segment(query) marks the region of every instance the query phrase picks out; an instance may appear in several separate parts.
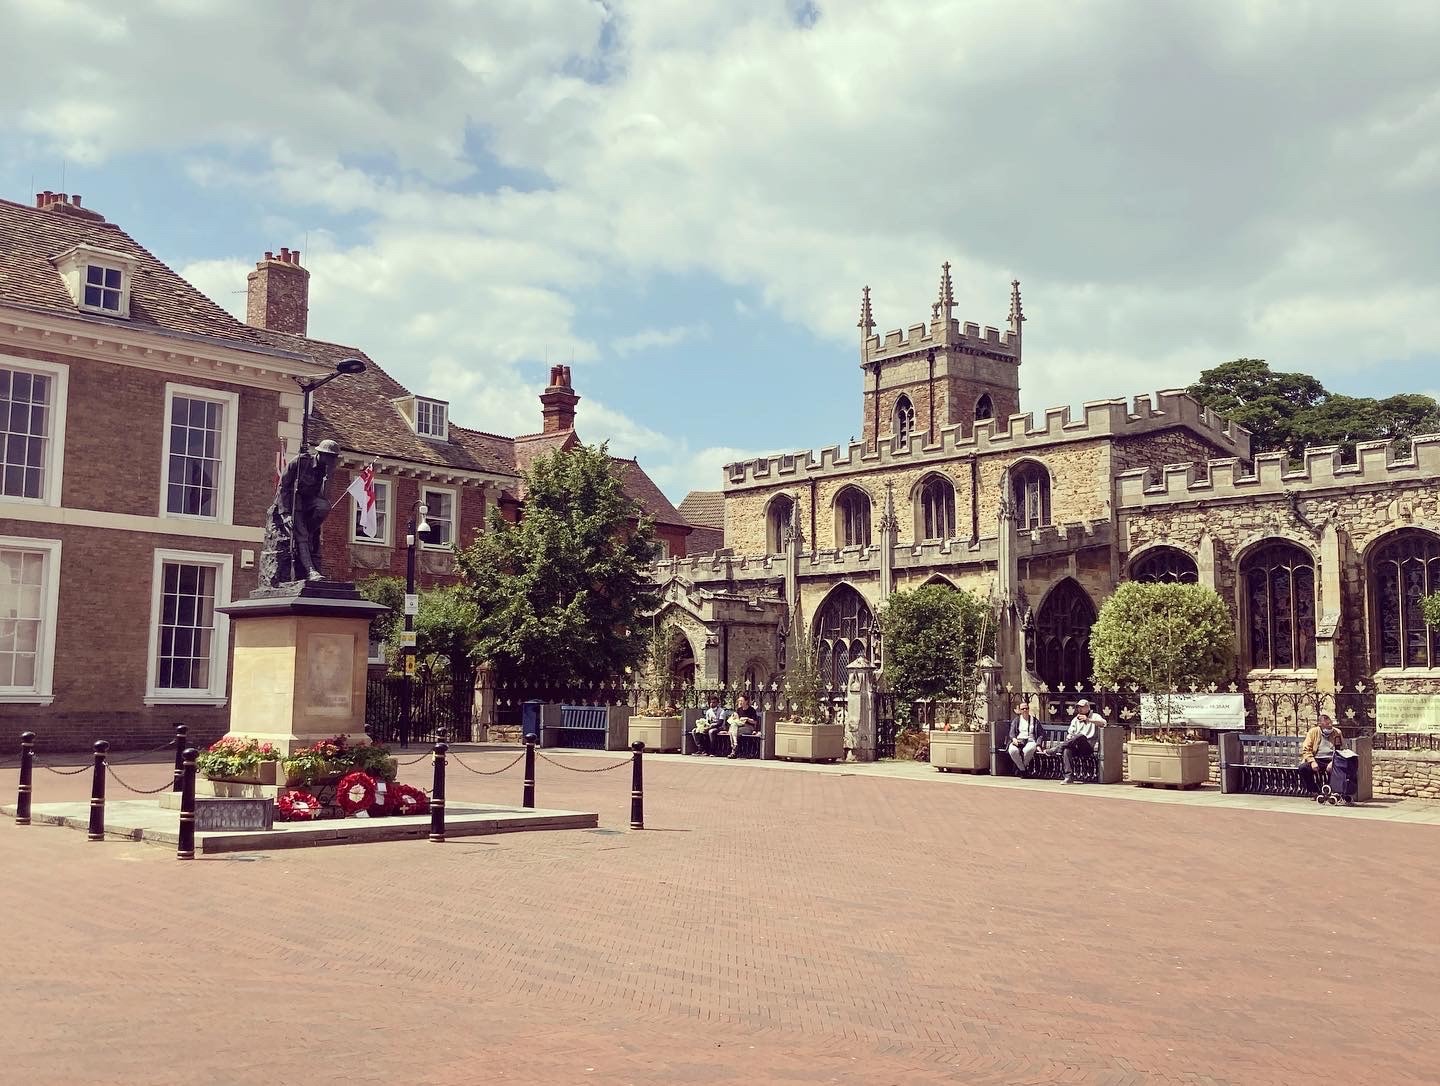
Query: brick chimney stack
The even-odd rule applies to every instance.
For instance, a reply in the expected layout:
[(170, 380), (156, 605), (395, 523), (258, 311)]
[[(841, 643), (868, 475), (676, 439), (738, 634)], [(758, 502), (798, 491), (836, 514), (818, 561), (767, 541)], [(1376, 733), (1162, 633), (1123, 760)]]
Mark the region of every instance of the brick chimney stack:
[(308, 322), (308, 284), (310, 273), (300, 263), (300, 251), (282, 247), (278, 254), (267, 251), (247, 278), (247, 300), (246, 323), (254, 327), (302, 336), (306, 334)]
[(575, 408), (581, 398), (571, 389), (571, 372), (569, 366), (557, 365), (551, 367), (550, 384), (540, 396), (542, 407), (543, 433), (563, 433), (574, 429)]
[(35, 194), (35, 205), (37, 209), (70, 215), (92, 221), (105, 222), (104, 216), (90, 209), (82, 207), (82, 195), (59, 193), (47, 190)]

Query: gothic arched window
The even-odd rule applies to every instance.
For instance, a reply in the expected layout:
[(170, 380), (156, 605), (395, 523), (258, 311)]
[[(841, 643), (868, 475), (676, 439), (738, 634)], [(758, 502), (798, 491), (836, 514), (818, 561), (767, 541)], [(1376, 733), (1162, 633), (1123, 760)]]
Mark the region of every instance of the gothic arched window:
[(1017, 523), (1022, 530), (1049, 525), (1051, 521), (1051, 488), (1049, 472), (1044, 465), (1034, 461), (1026, 461), (1013, 468), (1013, 497), (1015, 502)]
[(774, 554), (784, 553), (787, 548), (795, 502), (789, 495), (781, 494), (773, 498), (768, 507), (766, 519), (767, 529), (767, 553)]
[(1312, 555), (1295, 543), (1275, 539), (1247, 553), (1240, 566), (1249, 650), (1249, 667), (1253, 669), (1315, 668), (1315, 567)]
[(1440, 630), (1426, 625), (1422, 611), (1423, 597), (1440, 590), (1440, 538), (1427, 531), (1410, 529), (1397, 532), (1385, 539), (1370, 559), (1371, 596), (1379, 666), (1391, 668), (1440, 668)]
[(992, 399), (988, 393), (980, 395), (975, 407), (974, 415), (975, 421), (994, 419), (994, 411)]
[(919, 493), (919, 515), (918, 520), (919, 538), (923, 540), (936, 540), (955, 538), (956, 500), (954, 486), (949, 480), (933, 474), (924, 480)]
[(835, 501), (836, 545), (840, 547), (869, 546), (871, 542), (871, 501), (866, 493), (855, 487), (845, 487)]
[(1196, 561), (1188, 554), (1178, 548), (1167, 546), (1151, 547), (1131, 564), (1129, 579), (1141, 583), (1167, 583), (1194, 584), (1198, 582), (1198, 569)]
[(1081, 689), (1089, 684), (1093, 670), (1089, 645), (1090, 631), (1096, 619), (1095, 607), (1081, 586), (1072, 578), (1065, 578), (1051, 591), (1043, 603), (1036, 619), (1033, 634), (1033, 669), (1038, 676), (1052, 691), (1066, 688)]
[(847, 669), (850, 662), (859, 656), (874, 662), (874, 621), (871, 609), (859, 592), (849, 585), (842, 584), (827, 597), (815, 620), (815, 646), (818, 669), (825, 682), (836, 690), (843, 690), (848, 679)]
[(915, 425), (915, 411), (911, 401), (907, 395), (902, 394), (897, 400), (894, 411), (893, 430), (895, 447), (902, 447), (907, 446)]

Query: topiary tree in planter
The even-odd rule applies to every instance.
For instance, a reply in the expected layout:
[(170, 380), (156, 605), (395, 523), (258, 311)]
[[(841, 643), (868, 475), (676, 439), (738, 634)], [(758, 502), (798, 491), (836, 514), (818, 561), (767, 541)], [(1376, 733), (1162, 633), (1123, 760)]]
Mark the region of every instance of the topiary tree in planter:
[(1234, 640), (1232, 618), (1218, 594), (1202, 585), (1126, 582), (1103, 603), (1089, 640), (1096, 680), (1103, 685), (1135, 684), (1155, 697), (1163, 726), (1169, 728), (1177, 710), (1176, 695), (1189, 688), (1218, 682), (1233, 672)]

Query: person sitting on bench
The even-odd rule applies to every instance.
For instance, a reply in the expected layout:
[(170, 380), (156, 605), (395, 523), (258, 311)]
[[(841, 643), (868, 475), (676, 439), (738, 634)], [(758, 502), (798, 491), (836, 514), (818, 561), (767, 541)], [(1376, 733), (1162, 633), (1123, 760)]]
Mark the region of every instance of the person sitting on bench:
[(737, 758), (739, 754), (739, 740), (741, 735), (751, 735), (760, 733), (760, 722), (758, 713), (751, 705), (747, 695), (742, 694), (737, 697), (736, 709), (729, 715), (731, 749), (728, 758)]
[(1023, 776), (1028, 770), (1038, 748), (1041, 732), (1040, 724), (1032, 718), (1028, 697), (1020, 706), (1018, 714), (1012, 722), (1008, 737), (1008, 752), (1019, 774)]
[(1078, 703), (1064, 740), (1055, 748), (1046, 752), (1052, 754), (1059, 753), (1063, 758), (1064, 775), (1061, 783), (1068, 785), (1075, 782), (1074, 760), (1079, 757), (1088, 757), (1093, 754), (1099, 720), (1092, 714), (1088, 700), (1081, 699)]
[(1308, 791), (1314, 793), (1319, 791), (1321, 784), (1325, 780), (1336, 752), (1344, 749), (1343, 736), (1329, 714), (1321, 713), (1317, 725), (1309, 729), (1302, 743), (1300, 753), (1300, 770)]
[(711, 694), (708, 699), (708, 706), (703, 715), (696, 723), (693, 732), (696, 749), (693, 753), (708, 755), (715, 755), (719, 753), (717, 743), (720, 732), (726, 727), (727, 714), (721, 706), (719, 695)]

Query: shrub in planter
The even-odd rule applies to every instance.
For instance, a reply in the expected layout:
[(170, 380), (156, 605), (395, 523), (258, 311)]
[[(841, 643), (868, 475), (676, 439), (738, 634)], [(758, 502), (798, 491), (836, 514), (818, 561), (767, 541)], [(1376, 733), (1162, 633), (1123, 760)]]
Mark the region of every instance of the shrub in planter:
[(262, 743), (254, 739), (238, 737), (229, 737), (219, 740), (198, 756), (196, 763), (199, 773), (208, 780), (259, 782), (265, 765), (279, 760), (279, 752), (268, 742)]
[(353, 770), (359, 770), (371, 776), (389, 781), (395, 778), (396, 766), (386, 747), (364, 741), (352, 745), (344, 735), (337, 735), (297, 751), (282, 762), (287, 782), (293, 784), (311, 784), (336, 780)]

